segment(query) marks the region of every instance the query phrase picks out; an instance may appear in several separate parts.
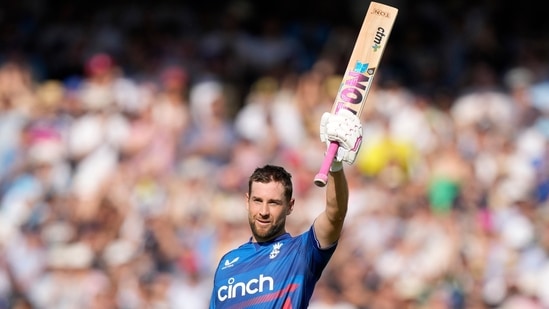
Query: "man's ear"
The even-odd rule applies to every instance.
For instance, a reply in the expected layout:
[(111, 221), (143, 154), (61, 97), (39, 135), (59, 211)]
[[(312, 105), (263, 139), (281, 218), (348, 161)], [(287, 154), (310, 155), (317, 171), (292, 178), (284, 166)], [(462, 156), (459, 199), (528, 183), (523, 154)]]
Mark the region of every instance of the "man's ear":
[(249, 209), (249, 193), (245, 193), (245, 205), (246, 209)]
[(288, 208), (286, 212), (286, 215), (290, 215), (292, 212), (294, 207), (295, 201), (295, 200), (296, 199), (292, 198), (289, 203)]

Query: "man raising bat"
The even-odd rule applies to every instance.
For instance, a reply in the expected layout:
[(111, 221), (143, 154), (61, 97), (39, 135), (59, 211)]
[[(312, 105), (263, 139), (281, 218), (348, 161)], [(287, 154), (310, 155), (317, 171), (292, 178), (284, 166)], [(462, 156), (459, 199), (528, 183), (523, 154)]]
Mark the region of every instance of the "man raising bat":
[(350, 112), (337, 114), (325, 113), (322, 118), (320, 126), (320, 140), (326, 143), (338, 142), (340, 150), (335, 157), (328, 174), (329, 179), (326, 189), (326, 202), (324, 211), (318, 215), (308, 230), (301, 235), (293, 236), (286, 231), (286, 217), (292, 213), (295, 201), (291, 176), (285, 169), (279, 166), (267, 165), (256, 169), (250, 176), (245, 201), (252, 235), (248, 242), (229, 252), (223, 256), (216, 270), (209, 308), (271, 308), (276, 309), (307, 308), (315, 286), (336, 248), (347, 210), (349, 192), (342, 162), (353, 163), (362, 140), (362, 127), (359, 118)]
[(256, 169), (249, 178), (245, 202), (252, 235), (248, 242), (225, 254), (218, 265), (214, 277), (213, 289), (210, 301), (210, 308), (261, 308), (286, 309), (307, 308), (317, 282), (336, 249), (341, 233), (348, 206), (349, 191), (342, 162), (353, 164), (362, 142), (362, 126), (359, 116), (398, 10), (376, 2), (371, 2), (350, 60), (331, 112), (323, 114), (320, 123), (320, 140), (327, 145), (326, 155), (319, 172), (315, 177), (315, 184), (326, 189), (325, 209), (316, 218), (308, 230), (297, 236), (290, 235), (286, 230), (286, 217), (292, 213), (294, 206), (293, 187), (290, 174), (283, 167), (267, 165)]

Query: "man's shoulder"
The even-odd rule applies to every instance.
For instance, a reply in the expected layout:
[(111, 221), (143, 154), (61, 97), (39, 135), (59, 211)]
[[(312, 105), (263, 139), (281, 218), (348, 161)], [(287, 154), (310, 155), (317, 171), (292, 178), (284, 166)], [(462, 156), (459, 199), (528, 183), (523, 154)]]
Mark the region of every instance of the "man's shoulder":
[(232, 256), (241, 254), (253, 249), (253, 242), (252, 244), (249, 240), (248, 242), (242, 244), (237, 246), (238, 247), (233, 248), (226, 252), (223, 256), (223, 258), (231, 257)]

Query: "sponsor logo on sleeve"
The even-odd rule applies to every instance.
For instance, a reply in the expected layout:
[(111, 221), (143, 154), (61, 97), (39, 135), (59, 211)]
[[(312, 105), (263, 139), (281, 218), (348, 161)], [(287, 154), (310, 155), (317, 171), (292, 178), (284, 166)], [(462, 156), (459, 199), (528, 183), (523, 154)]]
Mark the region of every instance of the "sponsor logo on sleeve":
[(239, 259), (239, 257), (234, 258), (233, 260), (229, 261), (228, 259), (226, 260), (225, 261), (223, 267), (221, 269), (223, 270), (234, 266), (234, 265)]

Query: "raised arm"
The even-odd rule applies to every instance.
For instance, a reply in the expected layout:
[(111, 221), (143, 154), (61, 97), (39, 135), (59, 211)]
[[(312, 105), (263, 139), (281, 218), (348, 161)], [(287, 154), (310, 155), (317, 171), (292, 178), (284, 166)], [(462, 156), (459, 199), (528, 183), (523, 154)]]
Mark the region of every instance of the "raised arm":
[(321, 247), (324, 248), (331, 246), (339, 239), (348, 207), (349, 191), (346, 177), (343, 168), (343, 162), (350, 164), (354, 163), (357, 154), (360, 148), (362, 141), (362, 126), (359, 118), (355, 114), (343, 112), (337, 115), (326, 113), (322, 117), (320, 125), (320, 139), (329, 147), (330, 142), (337, 142), (339, 145), (338, 151), (330, 168), (326, 187), (326, 201), (325, 210), (319, 214), (314, 223), (314, 230)]
[(324, 211), (319, 214), (314, 223), (315, 233), (319, 242), (321, 247), (324, 248), (331, 246), (339, 239), (348, 207), (348, 202), (349, 192), (346, 177), (342, 168), (341, 170), (328, 173), (328, 181), (326, 187), (326, 206)]

